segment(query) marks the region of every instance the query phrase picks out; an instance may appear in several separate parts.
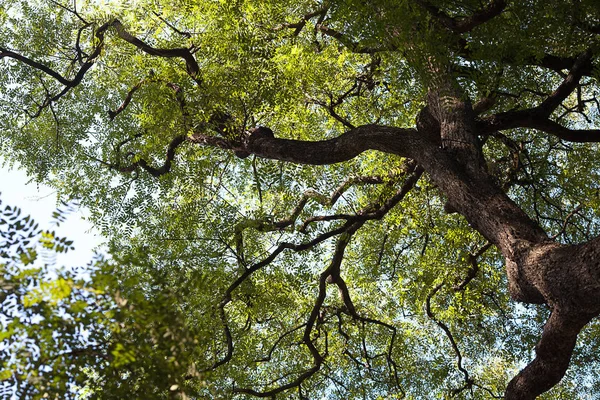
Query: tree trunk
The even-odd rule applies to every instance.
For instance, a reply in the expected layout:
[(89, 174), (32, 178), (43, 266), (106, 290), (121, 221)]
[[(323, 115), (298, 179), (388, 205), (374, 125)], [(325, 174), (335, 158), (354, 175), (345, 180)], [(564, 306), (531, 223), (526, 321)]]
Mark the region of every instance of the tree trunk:
[(441, 90), (431, 91), (428, 96), (428, 104), (417, 117), (417, 130), (373, 125), (357, 127), (334, 139), (317, 142), (296, 141), (276, 138), (272, 135), (251, 135), (244, 150), (262, 157), (308, 164), (329, 164), (348, 160), (369, 149), (376, 150), (414, 159), (420, 164), (439, 188), (447, 197), (450, 208), (463, 215), (473, 228), (499, 248), (505, 259), (509, 293), (516, 301), (535, 304), (548, 304), (552, 313), (544, 328), (542, 337), (536, 348), (536, 358), (510, 382), (505, 395), (507, 399), (525, 399), (534, 398), (557, 384), (564, 375), (569, 363), (578, 333), (593, 318), (600, 314), (600, 237), (583, 244), (567, 246), (557, 243), (515, 203), (505, 193), (487, 171), (476, 129), (475, 116), (470, 103), (448, 84)]
[(542, 338), (536, 347), (536, 358), (509, 383), (505, 395), (507, 399), (533, 399), (558, 383), (566, 373), (579, 331), (600, 311), (600, 238), (580, 245), (568, 246), (557, 244), (506, 195), (485, 170), (482, 153), (477, 141), (470, 104), (457, 97), (430, 92), (429, 106), (439, 125), (442, 147), (425, 147), (415, 157), (447, 197), (451, 208), (462, 214), (473, 227), (500, 249), (505, 258), (510, 295), (519, 302), (548, 304), (553, 312), (544, 327)]

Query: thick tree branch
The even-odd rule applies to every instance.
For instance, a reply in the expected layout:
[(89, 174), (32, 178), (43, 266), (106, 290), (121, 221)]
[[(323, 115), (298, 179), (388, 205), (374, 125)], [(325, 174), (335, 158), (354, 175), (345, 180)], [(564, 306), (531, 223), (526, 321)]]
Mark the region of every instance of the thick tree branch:
[[(542, 57), (535, 55), (523, 57), (517, 57), (513, 55), (504, 55), (500, 61), (506, 65), (520, 66), (527, 65), (536, 66), (550, 70), (561, 74), (566, 70), (571, 70), (577, 61), (578, 56), (568, 57), (545, 53)], [(474, 61), (483, 59), (476, 57), (470, 49), (471, 45), (466, 39), (462, 38), (456, 43), (459, 55), (466, 60)], [(583, 76), (594, 76), (594, 71), (597, 66), (590, 61), (580, 67), (580, 71)]]
[(38, 70), (45, 73), (55, 79), (62, 84), (66, 86), (70, 86), (73, 81), (64, 77), (59, 73), (55, 71), (49, 67), (20, 54), (0, 46), (0, 59), (6, 57), (12, 58)]
[[(534, 243), (548, 239), (545, 233), (495, 185), (490, 177), (481, 171), (473, 177), (465, 176), (464, 170), (449, 153), (439, 148), (435, 127), (424, 124), (420, 130), (406, 129), (373, 125), (364, 125), (351, 130), (334, 139), (312, 142), (276, 138), (268, 128), (260, 128), (249, 136), (247, 145), (240, 144), (241, 149), (261, 157), (298, 163), (321, 165), (341, 162), (352, 159), (364, 151), (372, 149), (415, 159), (431, 175), (434, 180), (449, 197), (455, 209), (463, 213), (474, 226), (493, 243), (500, 246), (507, 255), (512, 252), (517, 238), (526, 240)], [(199, 143), (208, 144), (223, 148), (234, 148), (230, 142), (215, 142), (218, 138), (198, 135), (195, 140)], [(449, 130), (454, 125), (448, 124)]]
[(546, 323), (543, 330), (542, 337), (536, 347), (536, 358), (522, 370), (509, 384), (505, 393), (505, 400), (532, 400), (557, 384), (563, 377), (568, 367), (578, 334), (583, 327), (589, 322), (589, 318), (575, 319), (555, 311)]
[(407, 129), (375, 125), (364, 125), (350, 130), (336, 138), (322, 141), (302, 141), (252, 135), (249, 138), (248, 149), (251, 153), (261, 157), (304, 164), (321, 165), (338, 163), (352, 159), (367, 150), (377, 150), (402, 156), (409, 157), (413, 147), (420, 145), (422, 139), (414, 129)]

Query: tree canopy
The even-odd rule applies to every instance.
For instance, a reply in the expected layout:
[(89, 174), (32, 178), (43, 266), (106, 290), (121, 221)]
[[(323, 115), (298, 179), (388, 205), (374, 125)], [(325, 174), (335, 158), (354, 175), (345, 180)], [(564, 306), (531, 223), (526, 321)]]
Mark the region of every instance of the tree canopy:
[[(0, 0), (0, 150), (36, 178), (57, 188), (65, 201), (76, 199), (91, 210), (93, 222), (111, 239), (111, 259), (98, 261), (87, 295), (58, 295), (61, 301), (33, 300), (22, 292), (21, 313), (40, 312), (50, 320), (69, 312), (87, 329), (72, 331), (69, 341), (94, 332), (91, 338), (45, 359), (19, 365), (5, 361), (0, 377), (32, 397), (49, 395), (109, 398), (432, 398), (578, 398), (600, 391), (600, 382), (592, 373), (598, 359), (600, 299), (600, 166), (598, 152), (600, 9), (597, 0), (375, 0), (367, 2), (352, 0), (132, 0), (128, 1)], [(38, 307), (50, 301), (49, 307), (71, 307), (50, 312)], [(38, 347), (51, 346), (47, 332)], [(15, 257), (4, 265), (27, 262)]]

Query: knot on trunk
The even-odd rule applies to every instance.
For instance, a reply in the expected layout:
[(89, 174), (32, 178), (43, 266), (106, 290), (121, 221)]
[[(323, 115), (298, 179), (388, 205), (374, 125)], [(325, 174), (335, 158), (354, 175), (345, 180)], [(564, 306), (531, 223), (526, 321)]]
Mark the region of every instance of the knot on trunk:
[(248, 143), (249, 148), (252, 149), (254, 146), (259, 145), (262, 140), (267, 139), (273, 139), (274, 135), (273, 131), (269, 128), (261, 126), (257, 127), (249, 130)]
[(440, 124), (438, 120), (433, 115), (429, 106), (425, 106), (419, 113), (416, 119), (416, 126), (418, 131), (424, 136), (436, 141), (436, 142), (440, 142)]

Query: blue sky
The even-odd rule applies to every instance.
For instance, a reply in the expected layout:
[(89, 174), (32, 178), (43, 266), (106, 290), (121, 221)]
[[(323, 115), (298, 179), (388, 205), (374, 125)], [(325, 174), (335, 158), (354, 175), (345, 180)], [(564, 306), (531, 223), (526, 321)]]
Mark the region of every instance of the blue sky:
[(101, 236), (85, 218), (87, 213), (85, 209), (80, 208), (67, 216), (67, 220), (56, 228), (51, 226), (52, 212), (56, 210), (57, 204), (56, 192), (47, 186), (28, 183), (30, 179), (21, 171), (15, 168), (10, 169), (3, 165), (3, 161), (0, 156), (0, 200), (2, 200), (2, 209), (8, 205), (20, 207), (25, 215), (29, 214), (38, 222), (41, 229), (55, 230), (57, 235), (74, 241), (75, 250), (60, 254), (56, 256), (57, 266), (79, 266), (86, 265), (93, 257), (93, 250), (99, 246), (103, 241)]

